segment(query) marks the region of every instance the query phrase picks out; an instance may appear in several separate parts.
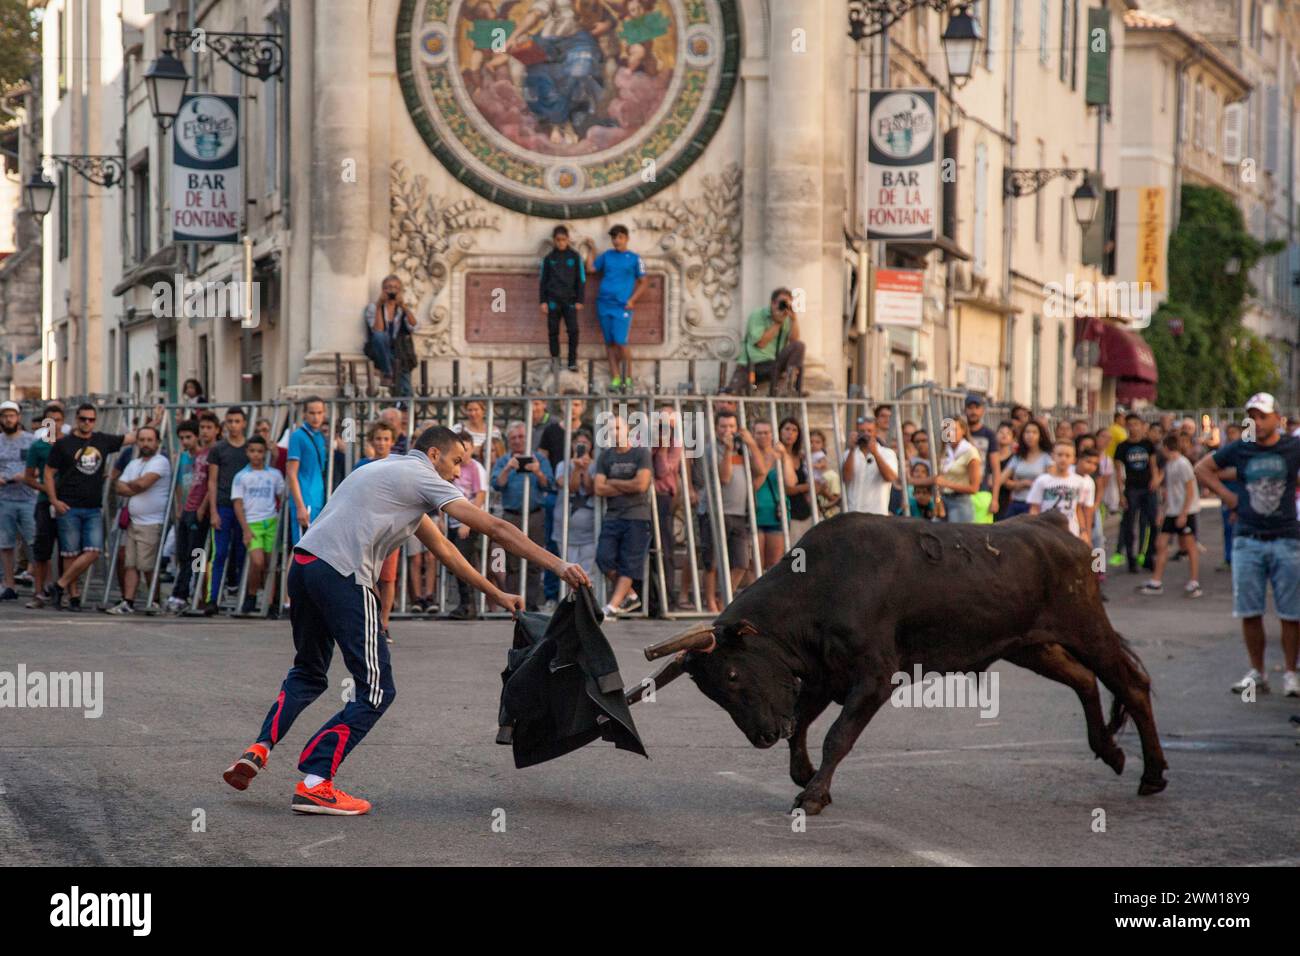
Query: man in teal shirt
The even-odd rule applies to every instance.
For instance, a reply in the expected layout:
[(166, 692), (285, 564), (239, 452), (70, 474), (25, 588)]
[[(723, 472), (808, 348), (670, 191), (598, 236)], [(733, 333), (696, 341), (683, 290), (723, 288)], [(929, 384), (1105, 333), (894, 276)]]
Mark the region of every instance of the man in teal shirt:
[(733, 393), (746, 394), (756, 385), (765, 381), (769, 383), (769, 393), (773, 394), (793, 388), (796, 394), (801, 383), (806, 345), (799, 339), (797, 316), (792, 306), (793, 295), (789, 289), (779, 288), (772, 293), (769, 306), (754, 311), (749, 316), (731, 389)]
[(294, 520), (291, 526), (293, 543), (296, 544), (312, 520), (320, 514), (326, 502), (325, 483), (328, 467), (329, 444), (324, 433), (326, 410), (325, 401), (312, 395), (303, 404), (303, 423), (291, 434), (286, 465), (286, 484), (294, 509)]

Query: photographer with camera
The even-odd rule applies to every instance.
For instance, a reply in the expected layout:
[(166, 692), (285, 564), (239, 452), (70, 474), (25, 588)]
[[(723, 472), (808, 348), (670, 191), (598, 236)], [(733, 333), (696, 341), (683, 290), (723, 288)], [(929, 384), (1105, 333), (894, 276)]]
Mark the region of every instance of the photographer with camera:
[(770, 304), (750, 314), (735, 373), (729, 390), (733, 394), (747, 395), (760, 383), (769, 382), (769, 394), (800, 394), (806, 345), (799, 339), (798, 320), (793, 307), (793, 293), (782, 286), (772, 293)]
[(594, 474), (593, 441), (591, 432), (584, 428), (573, 431), (571, 457), (568, 461), (561, 460), (555, 472), (556, 487), (561, 490), (567, 484), (569, 490), (567, 501), (562, 491), (556, 495), (552, 525), (557, 554), (564, 532), (564, 508), (568, 506), (567, 549), (564, 560), (580, 566), (589, 574), (593, 573), (596, 550), (594, 514)]
[(898, 477), (898, 458), (894, 451), (886, 447), (877, 440), (875, 418), (861, 415), (856, 421), (856, 443), (845, 455), (842, 469), (844, 493), (844, 511), (885, 515), (889, 513), (890, 486)]
[[(492, 480), (499, 492), (505, 520), (517, 525), (536, 544), (545, 548), (544, 495), (553, 486), (553, 470), (545, 457), (528, 454), (525, 422), (513, 421), (507, 429), (508, 455), (499, 458), (493, 463)], [(542, 603), (542, 566), (533, 561), (527, 568), (526, 610), (537, 611)], [(519, 593), (520, 559), (512, 556), (507, 563), (507, 586), (511, 594)], [(528, 494), (528, 515), (525, 523), (523, 512), (526, 486), (530, 486)]]

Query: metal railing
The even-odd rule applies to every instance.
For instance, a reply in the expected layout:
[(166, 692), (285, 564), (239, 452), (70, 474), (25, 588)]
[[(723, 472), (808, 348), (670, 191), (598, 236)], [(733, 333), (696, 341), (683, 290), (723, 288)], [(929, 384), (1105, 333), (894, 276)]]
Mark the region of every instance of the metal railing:
[[(826, 437), (826, 455), (838, 472), (853, 449), (854, 425), (881, 404), (893, 409), (889, 435), (878, 438), (898, 455), (897, 484), (905, 514), (912, 490), (903, 432), (905, 419), (922, 424), (931, 437), (927, 462), (931, 478), (939, 474), (943, 420), (963, 416), (965, 392), (925, 383), (903, 389), (895, 399), (748, 397), (721, 395), (584, 394), (514, 395), (419, 395), (396, 399), (360, 393), (325, 399), (329, 432), (324, 479), (327, 507), (337, 479), (345, 480), (365, 452), (367, 432), (383, 410), (400, 406), (407, 448), (426, 425), (466, 426), (487, 436), (476, 454), (486, 476), (484, 509), (502, 515), (503, 490), (492, 473), (501, 453), (494, 445), (503, 423), (523, 421), (525, 453), (536, 454), (536, 429), (557, 420), (563, 431), (564, 481), (551, 480), (541, 502), (534, 501), (534, 480), (525, 480), (517, 526), (527, 536), (530, 516), (537, 508), (554, 508), (551, 540), (536, 543), (553, 547), (568, 560), (571, 553), (574, 405), (581, 400), (596, 452), (608, 448), (608, 418), (615, 413), (653, 423), (656, 410), (670, 409), (678, 422), (672, 432), (652, 435), (652, 453), (662, 451), (666, 437), (683, 448), (664, 527), (653, 473), (645, 497), (650, 515), (649, 542), (635, 586), (643, 602), (638, 616), (650, 615), (652, 588), (662, 615), (672, 617), (706, 616), (712, 604), (731, 602), (734, 594), (715, 421), (720, 409), (734, 409), (741, 429), (761, 421), (770, 423), (775, 447), (782, 419), (794, 419), (801, 435), (794, 469), (806, 475), (809, 528), (823, 521), (810, 449), (810, 433), (816, 428)], [(301, 402), (273, 401), (164, 406), (159, 448), (172, 462), (168, 506), (142, 610), (155, 614), (163, 603), (160, 575), (164, 543), (182, 515), (176, 492), (180, 480), (178, 422), (207, 408), (220, 416), (233, 403), (246, 410), (250, 435), (258, 419), (267, 418), (272, 427), (267, 467), (274, 467), (275, 449), (303, 424)], [(756, 475), (748, 441), (737, 445), (746, 484), (744, 517), (752, 559), (735, 583), (739, 585), (764, 573), (764, 537), (779, 534), (782, 554), (797, 543), (781, 458), (774, 461), (778, 531), (758, 526), (758, 495), (768, 475)], [(291, 494), (285, 494), (255, 613), (260, 616), (287, 603), (287, 571), (295, 510)], [(117, 564), (122, 531), (115, 519), (121, 506), (107, 479), (102, 493), (107, 549), (86, 574), (81, 593), (88, 598), (97, 579), (101, 606), (108, 607), (117, 591)], [(98, 430), (122, 434), (153, 415), (153, 404), (117, 403), (100, 404)], [(210, 530), (201, 545), (204, 553), (192, 577), (188, 613), (199, 613), (201, 595), (214, 593), (212, 576), (228, 570), (216, 568), (214, 535)], [(412, 599), (423, 597), (403, 545), (392, 618), (420, 617)], [(1172, 414), (1216, 427), (1244, 418), (1243, 409), (1184, 409)], [(480, 573), (501, 585), (499, 545), (479, 535), (477, 562)], [(434, 570), (433, 608), (446, 615), (453, 585), (441, 564)], [(529, 593), (528, 561), (511, 556), (526, 604), (540, 605), (541, 595)], [(247, 594), (250, 557), (246, 550), (231, 614), (240, 614)], [(592, 495), (594, 534), (599, 543), (605, 516), (605, 501)], [(590, 569), (599, 599), (607, 602), (613, 585), (595, 567)], [(706, 528), (713, 548), (711, 567), (701, 566), (701, 539)], [(477, 594), (476, 607), (479, 616), (505, 615), (488, 609), (484, 593)], [(218, 607), (227, 606), (225, 580), (214, 584)], [(535, 421), (531, 406), (535, 400), (546, 402), (547, 417)], [(995, 427), (999, 412), (987, 407), (984, 424)], [(717, 573), (714, 594), (705, 593), (710, 572)], [(840, 510), (847, 510), (848, 487), (841, 487)], [(1087, 417), (1070, 410), (1057, 410), (1062, 418)], [(1152, 421), (1165, 412), (1151, 409), (1143, 416)], [(681, 573), (676, 581), (667, 579), (669, 566)], [(177, 566), (193, 556), (176, 553)], [(474, 402), (483, 414), (466, 414)]]

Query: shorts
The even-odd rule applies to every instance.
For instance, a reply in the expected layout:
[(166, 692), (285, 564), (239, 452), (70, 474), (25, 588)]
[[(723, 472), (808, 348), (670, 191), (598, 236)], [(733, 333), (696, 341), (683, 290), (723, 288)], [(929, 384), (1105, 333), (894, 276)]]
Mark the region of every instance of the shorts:
[[(743, 515), (734, 515), (726, 514), (724, 520), (728, 562), (731, 570), (739, 570), (749, 567), (752, 557), (752, 541), (747, 517)], [(700, 522), (700, 535), (702, 564), (705, 569), (716, 569), (721, 561), (721, 553), (714, 545), (714, 531), (712, 522), (706, 516), (702, 516)]]
[(49, 561), (53, 554), (57, 533), (55, 518), (51, 514), (51, 507), (47, 500), (38, 502), (35, 507), (35, 538), (33, 546), (33, 560), (40, 562)]
[(278, 521), (276, 516), (258, 521), (249, 522), (248, 526), (251, 533), (251, 540), (247, 546), (249, 550), (262, 550), (269, 553), (273, 550), (275, 544)]
[(132, 523), (124, 530), (125, 544), (124, 567), (143, 571), (152, 572), (156, 561), (161, 540), (162, 524), (142, 525)]
[(1176, 524), (1177, 515), (1168, 515), (1164, 518), (1161, 526), (1160, 533), (1170, 535), (1190, 535), (1195, 538), (1197, 531), (1197, 514), (1188, 514), (1185, 528), (1179, 529)]
[(623, 346), (627, 344), (632, 318), (631, 311), (622, 306), (597, 302), (597, 311), (604, 341), (608, 345), (616, 345)]
[(1244, 618), (1262, 616), (1266, 609), (1266, 592), (1268, 584), (1272, 583), (1274, 604), (1280, 619), (1286, 621), (1300, 621), (1300, 538), (1281, 538), (1268, 541), (1238, 535), (1234, 536), (1232, 548), (1233, 617)]
[(651, 533), (651, 521), (647, 519), (627, 519), (607, 516), (602, 526), (596, 552), (596, 562), (601, 571), (607, 573), (613, 572), (633, 580), (641, 580), (645, 572), (645, 559), (648, 552)]
[(22, 499), (0, 499), (0, 549), (8, 550), (16, 547), (17, 539), (20, 535), (29, 548), (33, 546), (35, 539), (35, 515), (33, 501), (29, 498)]
[(402, 548), (397, 548), (392, 551), (383, 562), (379, 576), (379, 582), (394, 583), (397, 581), (399, 568), (399, 559), (401, 555)]
[(58, 516), (56, 520), (60, 554), (65, 557), (74, 557), (84, 552), (101, 552), (103, 548), (103, 521), (101, 508), (72, 507), (65, 513)]
[(427, 550), (415, 535), (411, 535), (406, 541), (400, 550), (402, 550), (407, 558), (415, 557), (422, 554)]

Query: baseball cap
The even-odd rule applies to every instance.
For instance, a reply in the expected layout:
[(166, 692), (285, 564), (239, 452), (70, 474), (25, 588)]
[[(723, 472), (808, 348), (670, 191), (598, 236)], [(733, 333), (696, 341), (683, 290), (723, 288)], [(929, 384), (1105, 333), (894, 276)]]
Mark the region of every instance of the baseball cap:
[(968, 393), (965, 398), (964, 405), (967, 406), (974, 404), (982, 407), (985, 403), (984, 399), (981, 395), (974, 393)]
[(1278, 409), (1275, 397), (1268, 393), (1262, 392), (1253, 394), (1246, 403), (1246, 410), (1257, 409), (1267, 414), (1276, 413)]
[(15, 401), (5, 401), (0, 404), (0, 412), (12, 410), (16, 412), (20, 412), (20, 407)]

